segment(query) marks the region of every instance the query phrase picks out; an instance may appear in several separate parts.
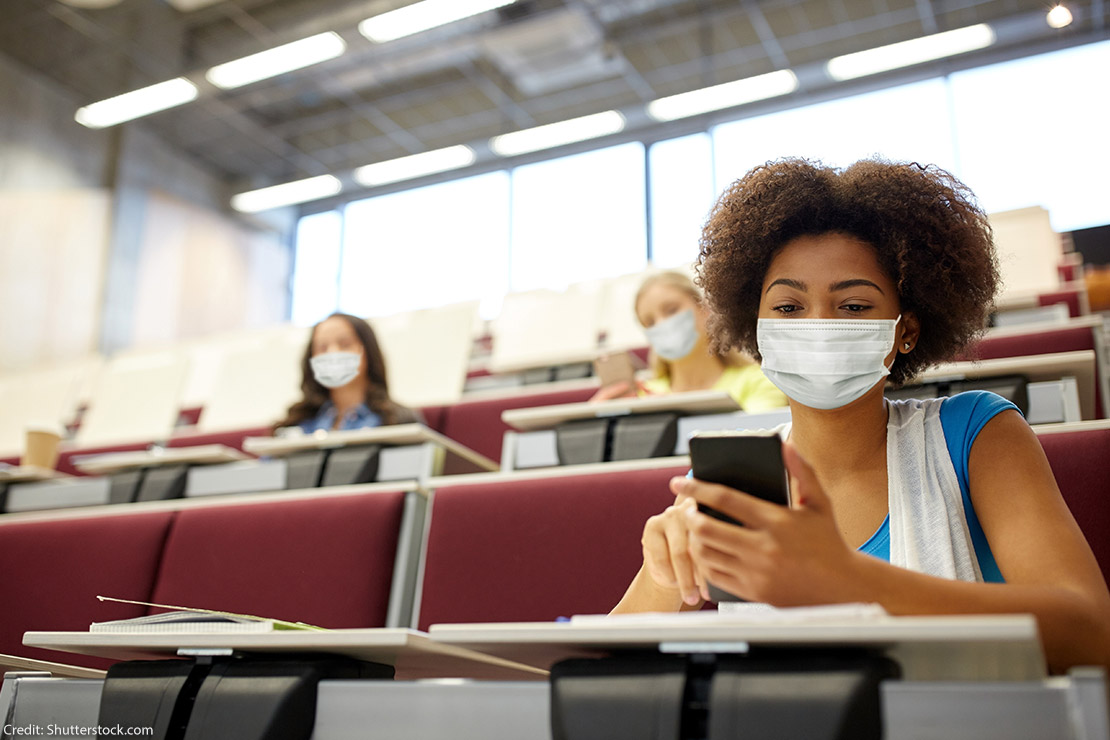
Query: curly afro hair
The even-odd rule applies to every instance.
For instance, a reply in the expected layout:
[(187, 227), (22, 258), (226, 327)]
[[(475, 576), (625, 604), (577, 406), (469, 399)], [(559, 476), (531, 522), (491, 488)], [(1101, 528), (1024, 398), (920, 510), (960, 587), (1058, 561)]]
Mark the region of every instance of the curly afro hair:
[(901, 385), (923, 369), (952, 358), (984, 329), (1000, 282), (990, 225), (969, 189), (949, 173), (934, 167), (864, 159), (842, 170), (799, 159), (787, 159), (758, 166), (724, 191), (709, 215), (701, 237), (696, 282), (703, 288), (711, 313), (709, 330), (715, 350), (739, 349), (758, 357), (756, 325), (764, 276), (775, 253), (795, 237), (836, 232), (853, 236), (874, 247), (880, 265), (897, 287), (902, 312), (912, 311), (921, 322), (920, 338), (910, 354), (898, 353), (888, 380)]

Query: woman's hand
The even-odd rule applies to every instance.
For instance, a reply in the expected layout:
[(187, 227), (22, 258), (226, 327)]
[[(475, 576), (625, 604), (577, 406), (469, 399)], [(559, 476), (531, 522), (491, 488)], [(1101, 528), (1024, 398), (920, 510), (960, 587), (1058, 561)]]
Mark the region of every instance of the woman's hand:
[(707, 588), (696, 572), (689, 550), (688, 528), (690, 512), (696, 512), (696, 501), (681, 492), (688, 479), (677, 477), (670, 481), (670, 489), (677, 494), (675, 503), (657, 515), (650, 517), (645, 525), (642, 537), (644, 568), (658, 586), (668, 589), (678, 589), (683, 602), (690, 606), (695, 606), (708, 597)]
[(625, 397), (634, 397), (637, 395), (635, 386), (628, 381), (623, 380), (601, 387), (589, 400), (589, 402), (595, 402), (608, 400)]
[(790, 508), (768, 502), (724, 486), (693, 480), (682, 480), (676, 492), (731, 516), (746, 525), (741, 527), (718, 520), (697, 511), (696, 506), (687, 506), (688, 546), (698, 583), (711, 582), (718, 587), (749, 600), (787, 606), (866, 600), (859, 592), (861, 584), (853, 574), (860, 555), (847, 546), (837, 529), (830, 502), (810, 467), (790, 445), (783, 447), (784, 460), (792, 478), (792, 504)]

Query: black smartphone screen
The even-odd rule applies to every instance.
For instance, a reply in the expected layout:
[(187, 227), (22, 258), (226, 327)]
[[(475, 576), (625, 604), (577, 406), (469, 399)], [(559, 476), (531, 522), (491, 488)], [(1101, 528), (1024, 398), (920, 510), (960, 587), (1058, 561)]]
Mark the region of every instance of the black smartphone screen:
[[(689, 443), (693, 478), (727, 486), (776, 504), (789, 505), (789, 486), (782, 455), (782, 444), (779, 435), (771, 433), (749, 434), (740, 433), (716, 434), (691, 436)], [(741, 526), (737, 519), (699, 503), (698, 510), (721, 521)], [(710, 585), (710, 598), (715, 601), (744, 601), (741, 598)]]

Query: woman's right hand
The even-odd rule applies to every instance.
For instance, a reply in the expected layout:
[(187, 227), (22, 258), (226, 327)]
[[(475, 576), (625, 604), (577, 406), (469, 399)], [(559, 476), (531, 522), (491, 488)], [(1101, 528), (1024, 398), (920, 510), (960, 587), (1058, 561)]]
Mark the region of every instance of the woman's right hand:
[(681, 477), (671, 480), (671, 490), (676, 493), (676, 502), (659, 514), (651, 517), (646, 522), (641, 540), (645, 569), (657, 586), (666, 589), (677, 589), (684, 604), (695, 607), (708, 598), (708, 589), (695, 568), (689, 552), (688, 523), (690, 519), (690, 512), (696, 510), (696, 500), (677, 492), (677, 486), (686, 479)]
[(625, 379), (602, 387), (589, 399), (589, 402), (595, 402), (615, 399), (625, 397), (637, 397), (636, 387)]

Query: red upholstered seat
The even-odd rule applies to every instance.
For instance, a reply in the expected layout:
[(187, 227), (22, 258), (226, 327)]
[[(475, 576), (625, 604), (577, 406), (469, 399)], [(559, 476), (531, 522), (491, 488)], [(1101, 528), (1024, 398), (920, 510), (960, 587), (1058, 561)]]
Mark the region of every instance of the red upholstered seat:
[(334, 628), (384, 626), (403, 506), (403, 491), (195, 508), (180, 511), (168, 536), (154, 591), (154, 602), (254, 614)]
[(661, 469), (553, 477), (441, 487), (434, 492), (419, 619), (422, 630), (435, 623), (552, 620), (561, 615), (606, 612), (617, 603), (642, 562), (640, 539), (645, 520), (674, 502), (666, 484), (671, 476), (685, 474), (685, 466)]
[(174, 513), (168, 512), (0, 524), (0, 653), (106, 668), (112, 661), (24, 647), (21, 640), (25, 631), (66, 631), (87, 630), (91, 622), (134, 617), (145, 613), (145, 607), (97, 601), (96, 595), (147, 601), (151, 596), (164, 542)]
[(495, 461), (500, 460), (503, 437), (509, 427), (501, 421), (501, 413), (506, 410), (581, 402), (589, 399), (597, 390), (593, 386), (562, 391), (526, 394), (516, 394), (509, 396), (476, 400), (462, 401), (446, 408), (443, 416), (441, 432), (446, 436)]
[(1105, 578), (1110, 584), (1110, 429), (1094, 429), (1038, 435), (1045, 451), (1063, 496), (1098, 560)]

